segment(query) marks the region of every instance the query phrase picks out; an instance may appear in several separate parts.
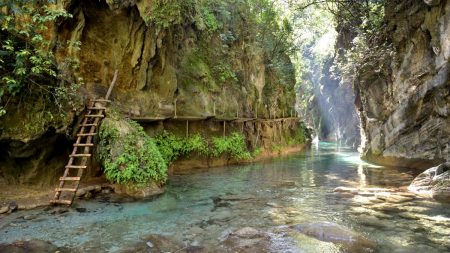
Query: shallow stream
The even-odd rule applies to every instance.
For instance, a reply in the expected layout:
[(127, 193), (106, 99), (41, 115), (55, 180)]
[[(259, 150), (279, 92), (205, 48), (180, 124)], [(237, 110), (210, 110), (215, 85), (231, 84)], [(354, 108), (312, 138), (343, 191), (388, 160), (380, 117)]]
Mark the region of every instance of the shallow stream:
[[(152, 201), (128, 202), (115, 201), (106, 196), (87, 201), (77, 200), (75, 207), (55, 214), (55, 209), (40, 209), (12, 214), (0, 219), (0, 243), (11, 243), (18, 240), (45, 240), (70, 252), (156, 252), (162, 237), (167, 245), (176, 240), (176, 245), (183, 245), (179, 252), (230, 252), (234, 251), (251, 252), (364, 252), (450, 252), (450, 205), (446, 205), (415, 196), (407, 192), (406, 188), (417, 172), (403, 169), (379, 167), (362, 162), (356, 152), (328, 143), (321, 143), (319, 147), (303, 153), (259, 163), (219, 168), (171, 178), (165, 194)], [(258, 235), (245, 236), (232, 239), (233, 231), (248, 227), (262, 232)], [(355, 238), (371, 242), (361, 248)]]

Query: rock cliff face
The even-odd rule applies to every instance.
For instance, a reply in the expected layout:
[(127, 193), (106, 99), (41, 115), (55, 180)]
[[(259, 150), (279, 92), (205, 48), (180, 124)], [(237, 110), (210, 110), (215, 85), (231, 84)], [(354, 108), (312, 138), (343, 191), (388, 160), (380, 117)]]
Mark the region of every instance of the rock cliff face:
[[(293, 71), (285, 73), (267, 67), (269, 52), (263, 47), (254, 42), (256, 34), (246, 28), (247, 22), (241, 6), (226, 15), (218, 13), (217, 20), (223, 24), (223, 28), (213, 32), (207, 30), (201, 19), (185, 20), (180, 24), (162, 28), (146, 20), (153, 15), (150, 1), (106, 1), (72, 1), (65, 6), (75, 17), (59, 27), (58, 41), (72, 40), (81, 42), (81, 50), (75, 55), (81, 60), (79, 75), (83, 77), (88, 91), (92, 96), (100, 96), (105, 93), (107, 84), (116, 68), (119, 72), (118, 85), (114, 93), (114, 100), (124, 112), (133, 116), (150, 117), (174, 115), (174, 105), (177, 100), (177, 116), (203, 116), (212, 115), (215, 106), (217, 115), (230, 116), (252, 116), (258, 111), (259, 116), (280, 116), (289, 112), (296, 98), (291, 94), (295, 79)], [(289, 58), (285, 57), (280, 61), (292, 67)], [(61, 54), (68, 54), (70, 50), (62, 49)]]
[[(432, 165), (436, 165), (450, 158), (450, 84), (449, 80), (450, 32), (450, 1), (401, 1), (388, 1), (386, 8), (387, 35), (393, 46), (393, 53), (377, 59), (371, 59), (361, 67), (355, 81), (356, 102), (361, 118), (361, 126), (364, 133), (362, 147), (363, 157), (367, 160), (381, 164), (423, 168)], [(381, 46), (375, 50), (384, 50)]]
[[(74, 18), (58, 23), (51, 29), (54, 49), (58, 60), (71, 55), (79, 60), (80, 66), (76, 75), (83, 78), (85, 83), (80, 92), (80, 99), (104, 96), (114, 71), (118, 70), (118, 82), (112, 94), (113, 103), (128, 117), (164, 117), (176, 115), (183, 116), (207, 116), (214, 115), (226, 118), (237, 116), (246, 117), (275, 118), (289, 115), (295, 102), (293, 87), (295, 83), (294, 69), (288, 55), (272, 55), (272, 51), (256, 39), (260, 32), (249, 19), (250, 9), (247, 3), (233, 4), (233, 8), (199, 10), (197, 6), (189, 6), (189, 19), (180, 18), (179, 22), (159, 24), (154, 22), (156, 15), (152, 6), (156, 1), (117, 1), (59, 0), (56, 5), (72, 14)], [(42, 120), (42, 124), (31, 133), (17, 128), (17, 122), (24, 123), (23, 130), (33, 126), (23, 115), (36, 114), (24, 107), (11, 110), (2, 119), (5, 124), (0, 125), (0, 183), (50, 184), (56, 179), (63, 169), (80, 112), (70, 113), (64, 122), (55, 123), (50, 120)], [(81, 51), (75, 51), (68, 42), (81, 42)], [(38, 111), (49, 108), (36, 107), (31, 100), (28, 105)], [(277, 61), (283, 68), (276, 68), (271, 61)]]

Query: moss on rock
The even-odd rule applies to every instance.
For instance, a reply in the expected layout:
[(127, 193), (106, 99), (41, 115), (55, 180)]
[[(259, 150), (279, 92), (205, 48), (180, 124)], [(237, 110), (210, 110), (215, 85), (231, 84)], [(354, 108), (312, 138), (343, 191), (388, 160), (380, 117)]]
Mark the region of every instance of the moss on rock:
[(112, 116), (106, 118), (100, 126), (98, 151), (99, 159), (103, 167), (107, 179), (115, 183), (127, 185), (131, 185), (137, 188), (143, 188), (152, 182), (163, 184), (167, 179), (167, 163), (162, 156), (153, 140), (145, 134), (141, 126), (136, 123), (129, 120), (121, 119), (118, 117)]

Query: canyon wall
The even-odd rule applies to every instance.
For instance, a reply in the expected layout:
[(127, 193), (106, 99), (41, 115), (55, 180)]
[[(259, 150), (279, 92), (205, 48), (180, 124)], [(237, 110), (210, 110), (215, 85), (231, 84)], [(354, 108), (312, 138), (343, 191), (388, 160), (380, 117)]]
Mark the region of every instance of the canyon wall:
[[(118, 1), (62, 0), (56, 2), (55, 8), (63, 8), (73, 15), (72, 19), (61, 20), (52, 26), (47, 36), (52, 40), (51, 45), (59, 64), (63, 64), (63, 59), (69, 56), (79, 60), (79, 67), (75, 76), (83, 78), (84, 83), (78, 92), (79, 106), (67, 110), (65, 120), (55, 120), (45, 111), (53, 109), (48, 103), (38, 106), (42, 101), (30, 101), (10, 107), (7, 114), (3, 116), (0, 128), (0, 185), (13, 183), (42, 185), (54, 183), (62, 172), (83, 111), (83, 102), (90, 98), (104, 96), (114, 73), (118, 69), (118, 80), (112, 94), (113, 106), (121, 111), (124, 116), (141, 118), (166, 117), (176, 116), (205, 117), (214, 115), (225, 118), (242, 117), (277, 118), (293, 114), (295, 73), (291, 62), (287, 54), (274, 54), (274, 50), (263, 42), (277, 39), (256, 25), (248, 2), (216, 1), (224, 6), (208, 6), (214, 2), (195, 1), (196, 5), (188, 5), (183, 1), (172, 1), (174, 10), (169, 10), (168, 15), (157, 14), (153, 7), (154, 1)], [(283, 130), (289, 135), (291, 125), (285, 123)], [(80, 44), (81, 50), (74, 50), (73, 44)], [(254, 129), (250, 126), (243, 131)], [(96, 174), (95, 170), (87, 173)], [(166, 12), (169, 7), (161, 9)]]
[(449, 75), (450, 37), (450, 1), (429, 0), (421, 1), (388, 1), (385, 7), (386, 36), (392, 47), (388, 48), (383, 45), (373, 48), (374, 57), (369, 57), (359, 70), (354, 83), (356, 102), (361, 119), (362, 135), (362, 156), (369, 161), (381, 164), (407, 167), (424, 168), (438, 164), (450, 158), (450, 86)]

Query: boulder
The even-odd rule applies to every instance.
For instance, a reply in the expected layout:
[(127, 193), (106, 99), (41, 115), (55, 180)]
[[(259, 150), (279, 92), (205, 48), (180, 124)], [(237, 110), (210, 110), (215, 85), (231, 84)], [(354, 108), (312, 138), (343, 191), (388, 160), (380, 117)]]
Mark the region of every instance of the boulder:
[(450, 162), (447, 162), (435, 167), (430, 168), (417, 176), (413, 181), (408, 188), (410, 191), (420, 195), (424, 195), (432, 198), (438, 201), (445, 202), (450, 202)]
[[(167, 164), (153, 140), (144, 131), (142, 127), (133, 121), (121, 118), (120, 114), (112, 110), (108, 112), (108, 117), (104, 119), (100, 127), (99, 134), (99, 142), (97, 148), (97, 153), (107, 179), (117, 185), (113, 185), (116, 193), (129, 195), (134, 197), (145, 198), (163, 193), (163, 189), (161, 186), (167, 180)], [(92, 190), (101, 191), (101, 186)], [(80, 194), (84, 192), (80, 191)]]
[(353, 231), (343, 226), (330, 222), (316, 222), (312, 223), (308, 223), (295, 225), (290, 227), (304, 234), (315, 238), (321, 241), (330, 242), (342, 245), (342, 247), (346, 249), (346, 252), (371, 252), (376, 248), (376, 243)]
[(115, 184), (114, 186), (114, 190), (117, 194), (121, 194), (130, 196), (134, 198), (148, 198), (157, 196), (163, 193), (164, 193), (164, 188), (159, 186), (154, 182), (149, 182), (146, 186), (138, 188), (126, 185), (119, 184)]

